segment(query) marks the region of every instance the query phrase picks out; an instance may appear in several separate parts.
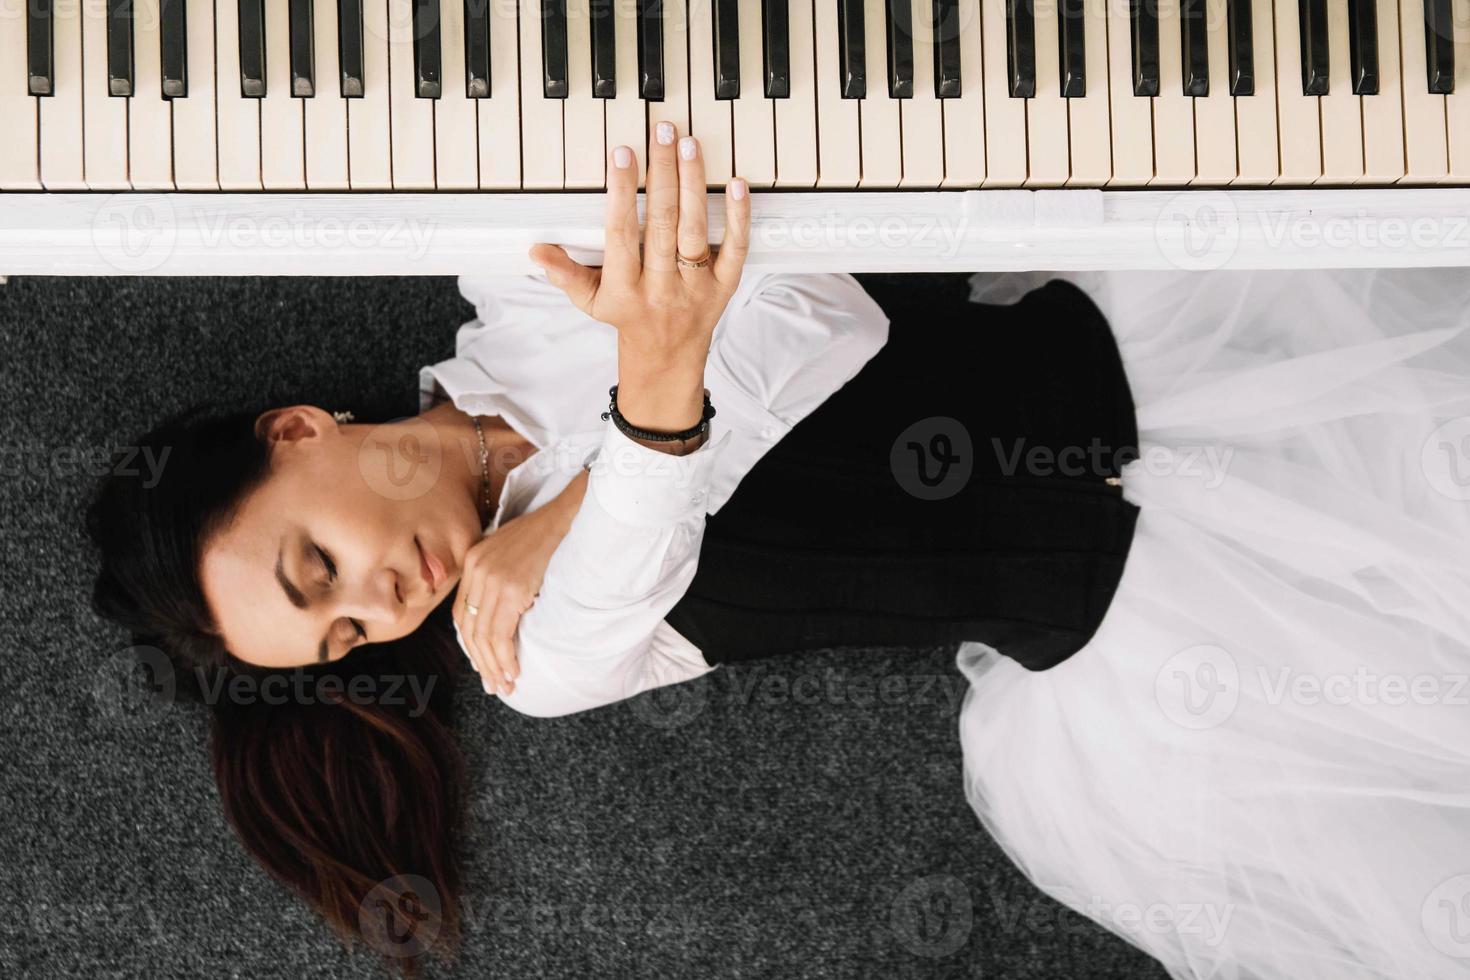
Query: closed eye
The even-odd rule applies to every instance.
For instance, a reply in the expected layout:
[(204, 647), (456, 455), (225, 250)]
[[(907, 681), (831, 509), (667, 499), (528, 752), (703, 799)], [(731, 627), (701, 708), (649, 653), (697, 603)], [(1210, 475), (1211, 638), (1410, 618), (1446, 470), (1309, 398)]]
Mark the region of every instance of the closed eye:
[[(337, 576), (337, 567), (331, 556), (318, 545), (313, 544), (313, 548), (323, 569), (327, 575), (327, 580), (329, 584), (335, 581)], [(359, 621), (349, 618), (348, 622), (352, 625), (360, 640), (367, 640), (365, 629)]]

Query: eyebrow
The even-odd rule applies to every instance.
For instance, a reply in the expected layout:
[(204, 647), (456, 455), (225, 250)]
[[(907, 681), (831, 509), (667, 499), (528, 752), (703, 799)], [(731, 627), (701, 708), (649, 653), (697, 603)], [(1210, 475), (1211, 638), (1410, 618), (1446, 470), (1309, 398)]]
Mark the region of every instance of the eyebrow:
[[(274, 569), (275, 577), (289, 601), (298, 609), (307, 609), (309, 604), (304, 594), (286, 577), (283, 564), (284, 546), (284, 540), (278, 548), (277, 560)], [(328, 642), (325, 636), (320, 643), (317, 653), (317, 662), (326, 662), (329, 658)]]

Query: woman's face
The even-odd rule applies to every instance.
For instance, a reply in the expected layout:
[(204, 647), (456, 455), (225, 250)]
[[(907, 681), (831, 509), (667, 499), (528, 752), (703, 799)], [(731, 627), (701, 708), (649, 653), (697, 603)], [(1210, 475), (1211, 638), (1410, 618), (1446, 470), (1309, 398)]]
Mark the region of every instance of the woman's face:
[(200, 571), (204, 592), (227, 649), (240, 660), (264, 667), (287, 668), (340, 658), (356, 646), (398, 639), (412, 633), (456, 587), (464, 554), (483, 532), (475, 503), (480, 477), (477, 456), (465, 457), (475, 433), (465, 416), (435, 408), (419, 416), (380, 425), (339, 425), (328, 413), (311, 406), (292, 406), (263, 413), (255, 425), (271, 451), (271, 475), (247, 498), (233, 521), (205, 542)]

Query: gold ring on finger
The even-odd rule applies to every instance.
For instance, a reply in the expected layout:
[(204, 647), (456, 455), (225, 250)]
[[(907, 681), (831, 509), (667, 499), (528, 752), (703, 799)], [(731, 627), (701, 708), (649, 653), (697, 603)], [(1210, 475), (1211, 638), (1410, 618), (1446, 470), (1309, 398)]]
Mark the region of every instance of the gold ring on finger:
[(676, 251), (676, 262), (680, 267), (693, 269), (704, 268), (708, 266), (711, 258), (711, 250), (707, 248), (703, 256), (697, 259), (691, 259), (687, 258), (680, 253)]

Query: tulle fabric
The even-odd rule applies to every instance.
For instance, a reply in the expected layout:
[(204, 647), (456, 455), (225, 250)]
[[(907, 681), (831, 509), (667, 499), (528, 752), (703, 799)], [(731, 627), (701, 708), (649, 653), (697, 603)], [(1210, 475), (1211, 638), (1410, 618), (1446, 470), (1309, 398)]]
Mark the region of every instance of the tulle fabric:
[[(1142, 509), (1127, 567), (1102, 626), (1087, 647), (1050, 672), (1030, 673), (983, 644), (964, 643), (957, 661), (971, 682), (960, 716), (967, 796), (986, 828), (1041, 889), (1144, 949), (1178, 978), (1441, 978), (1470, 976), (1470, 506), (1470, 279), (1462, 270), (1357, 271), (1276, 273), (1081, 273), (1066, 275), (1092, 296), (1114, 327), (1138, 408), (1141, 457), (1125, 469), (1124, 494)], [(1008, 303), (1047, 278), (1036, 274), (979, 275), (972, 280), (972, 299)]]

